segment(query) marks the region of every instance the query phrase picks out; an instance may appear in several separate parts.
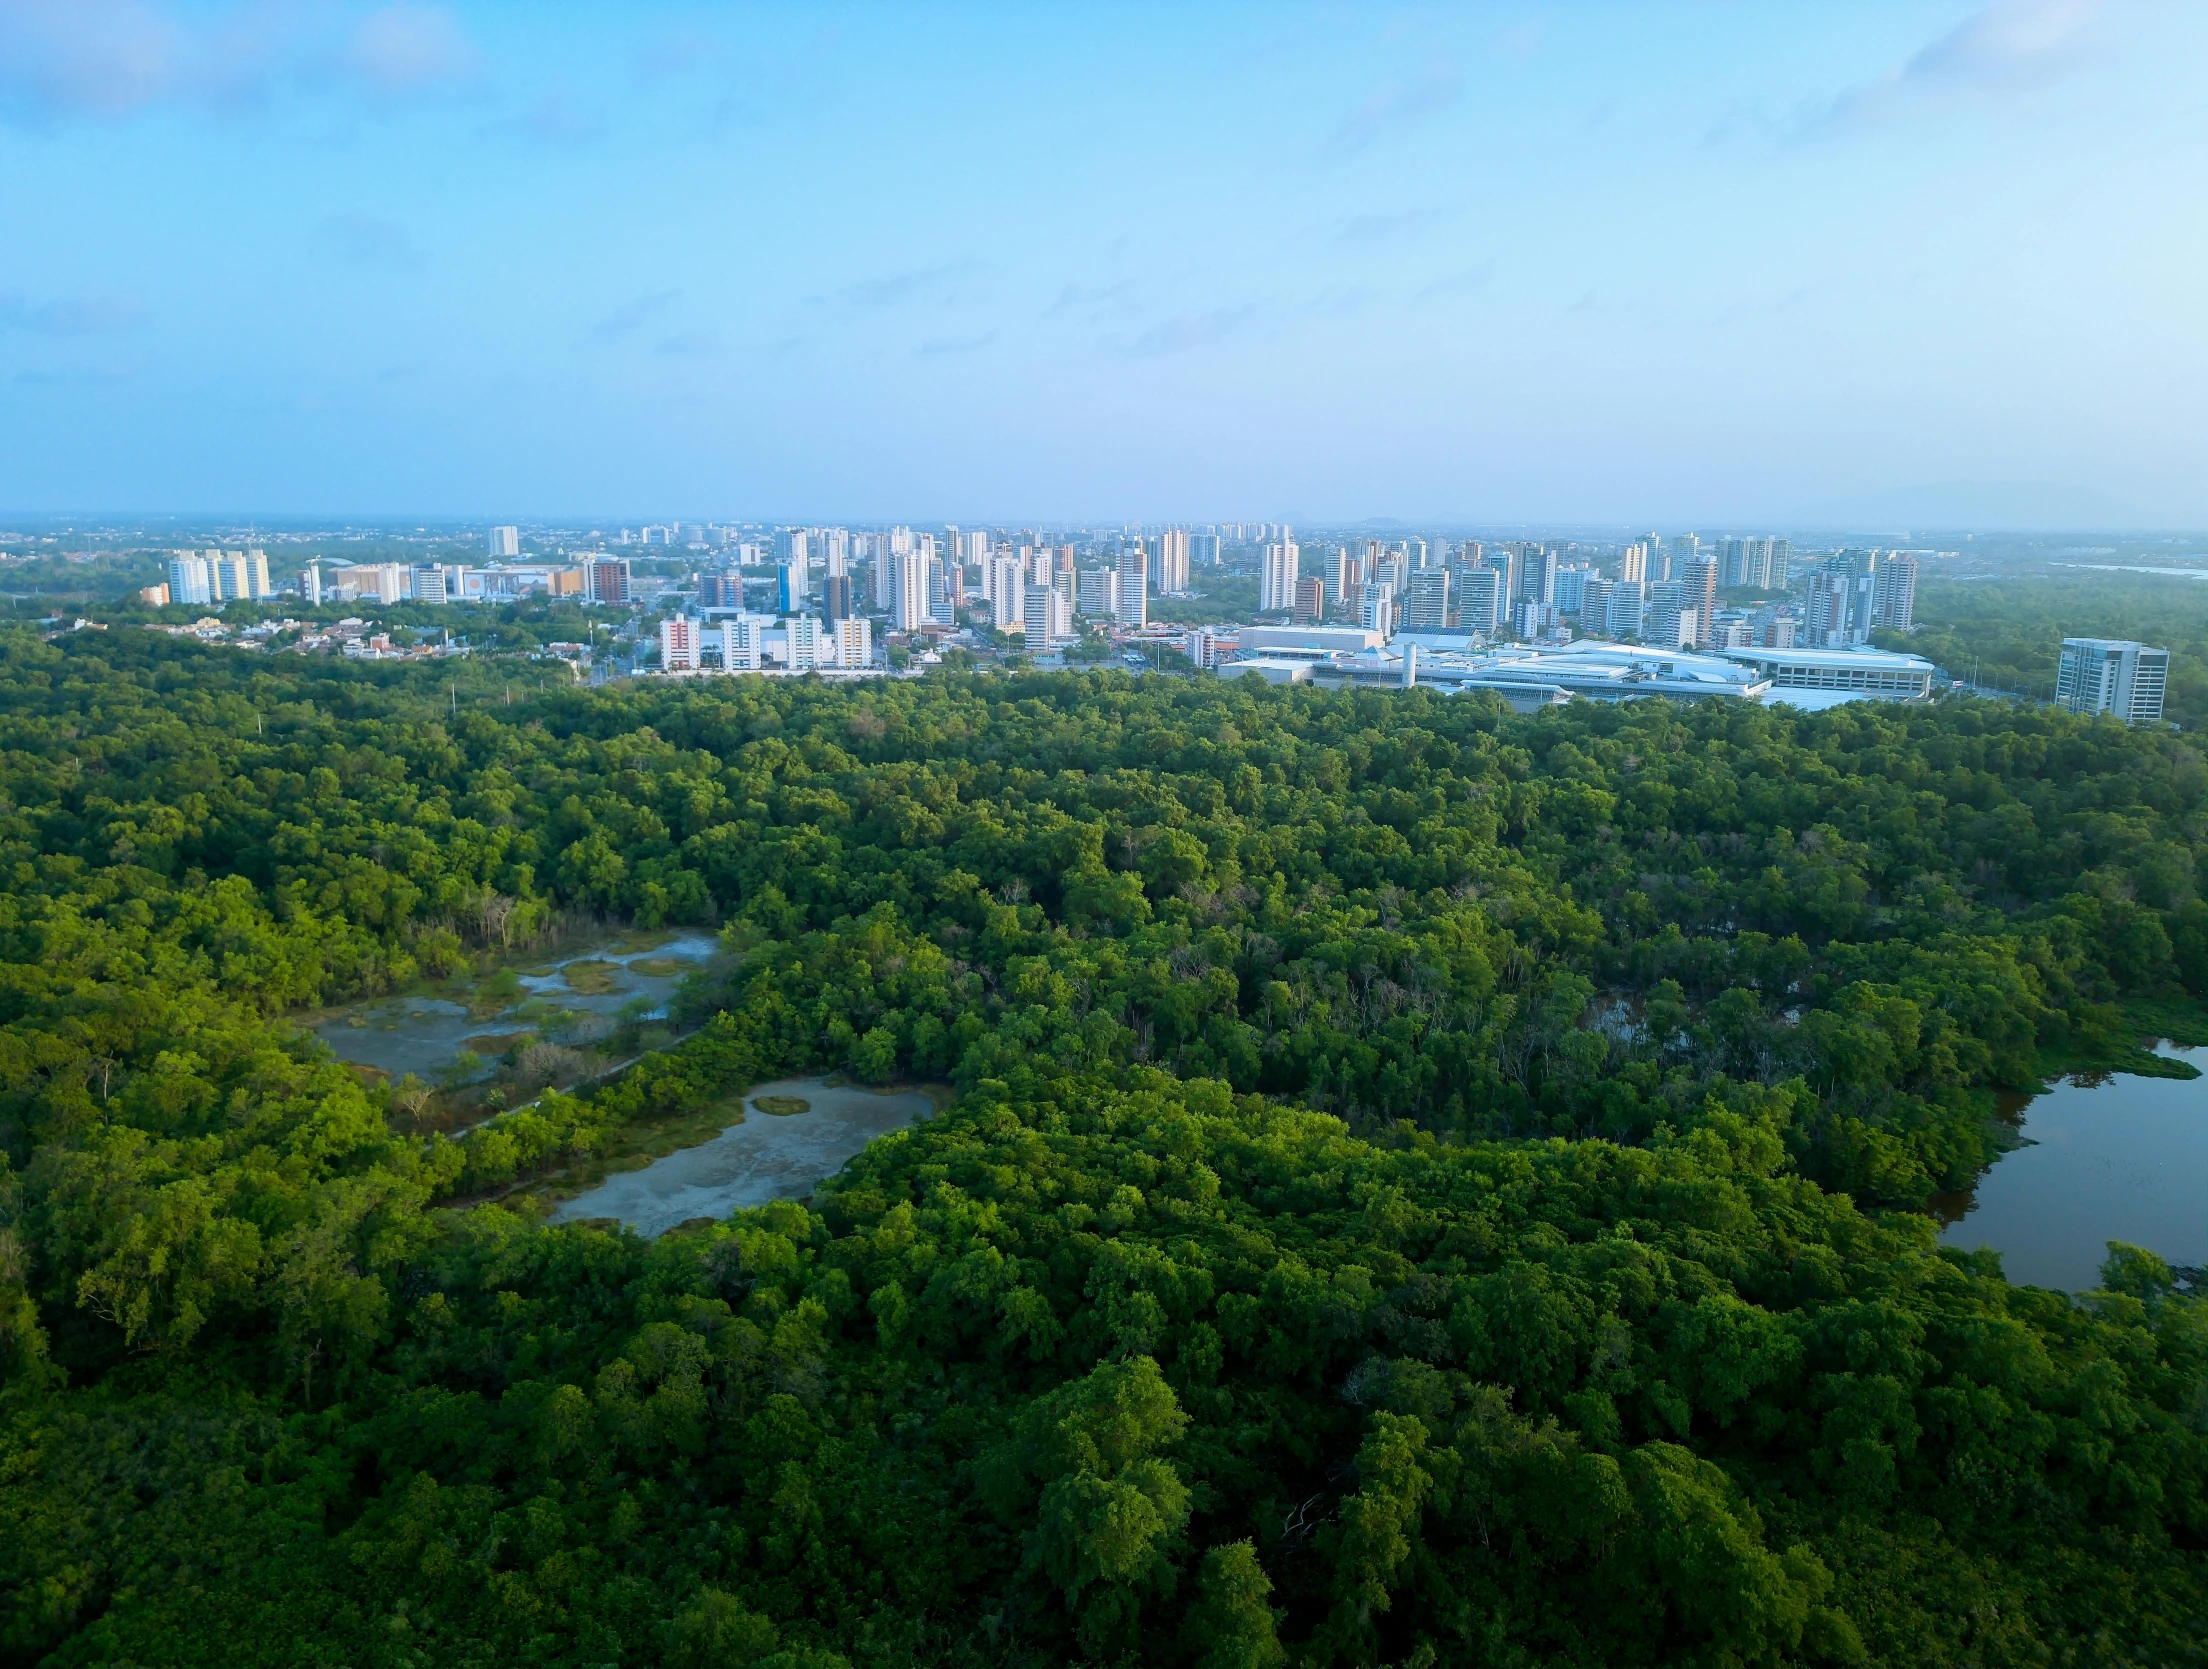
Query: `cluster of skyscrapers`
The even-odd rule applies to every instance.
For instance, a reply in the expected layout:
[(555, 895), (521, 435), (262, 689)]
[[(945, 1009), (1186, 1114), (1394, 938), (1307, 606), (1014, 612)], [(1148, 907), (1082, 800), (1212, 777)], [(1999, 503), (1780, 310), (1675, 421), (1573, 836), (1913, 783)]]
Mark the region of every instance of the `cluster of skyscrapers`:
[[(1306, 549), (1285, 527), (1264, 547), (1259, 570), (1259, 611), (1314, 623), (1336, 618), (1387, 637), (1404, 630), (1543, 640), (1565, 630), (1670, 647), (1755, 645), (1841, 647), (1867, 643), (1874, 627), (1912, 624), (1917, 563), (1915, 553), (1851, 549), (1818, 557), (1799, 575), (1790, 540), (1774, 536), (1731, 536), (1706, 544), (1696, 534), (1644, 536), (1606, 550), (1541, 541), (1356, 540)], [(1721, 610), (1719, 591), (1744, 589), (1792, 596)]]
[[(1114, 533), (1078, 546), (1031, 529), (1009, 533), (949, 525), (937, 533), (901, 526), (871, 530), (792, 526), (729, 541), (730, 567), (698, 573), (689, 626), (662, 628), (661, 665), (672, 672), (694, 668), (718, 632), (736, 632), (723, 648), (722, 667), (847, 668), (877, 647), (870, 634), (876, 621), (894, 635), (936, 640), (970, 622), (1019, 636), (1026, 649), (1043, 652), (1077, 642), (1089, 623), (1139, 631), (1148, 625), (1152, 597), (1189, 591), (1194, 567), (1219, 565), (1225, 529)], [(753, 588), (761, 565), (772, 575), (763, 598)]]
[[(1022, 632), (1031, 647), (1073, 639), (1077, 616), (1141, 628), (1152, 595), (1187, 592), (1193, 564), (1200, 558), (1217, 563), (1219, 534), (1170, 529), (1155, 535), (1120, 535), (1109, 551), (1092, 550), (1085, 566), (1072, 543), (1054, 543), (1035, 532), (1011, 536), (950, 526), (941, 535), (902, 527), (858, 533), (839, 528), (780, 530), (773, 538), (774, 607), (786, 617), (815, 597), (830, 624), (866, 608), (887, 614), (893, 631), (912, 632), (956, 625), (971, 609), (984, 609), (993, 629)], [(732, 573), (700, 576), (701, 603), (708, 608), (741, 607), (741, 577)]]
[(480, 567), (468, 564), (344, 563), (311, 563), (301, 570), (298, 591), (309, 607), (330, 601), (410, 602), (435, 606), (460, 602), (500, 602), (540, 596), (619, 606), (632, 601), (631, 559), (600, 553), (588, 553), (562, 561)]

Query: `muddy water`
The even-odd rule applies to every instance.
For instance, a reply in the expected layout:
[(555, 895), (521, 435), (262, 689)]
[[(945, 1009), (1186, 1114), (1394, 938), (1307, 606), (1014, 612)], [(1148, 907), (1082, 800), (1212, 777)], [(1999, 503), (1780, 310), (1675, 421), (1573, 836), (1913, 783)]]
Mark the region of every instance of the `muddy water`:
[[(553, 1209), (551, 1221), (614, 1218), (653, 1238), (691, 1219), (725, 1217), (737, 1209), (808, 1194), (869, 1142), (930, 1115), (932, 1103), (916, 1091), (880, 1092), (854, 1086), (830, 1087), (818, 1079), (796, 1079), (757, 1086), (746, 1100), (744, 1120), (702, 1145), (666, 1155), (645, 1168), (615, 1176)], [(793, 1097), (808, 1103), (807, 1111), (783, 1114), (759, 1111), (759, 1101)]]
[[(2025, 1145), (1999, 1158), (1970, 1194), (1939, 1201), (1945, 1244), (1998, 1249), (2010, 1281), (2076, 1292), (2095, 1288), (2109, 1239), (2140, 1245), (2177, 1265), (2208, 1266), (2208, 1076), (2186, 1081), (2117, 1074), (2066, 1080), (2030, 1100), (2017, 1116)], [(2208, 1052), (2162, 1046), (2156, 1052), (2208, 1067)]]
[(675, 934), (624, 934), (576, 947), (554, 959), (519, 967), (519, 991), (490, 1012), (477, 999), (482, 982), (470, 981), (451, 998), (418, 995), (371, 999), (306, 1017), (306, 1024), (343, 1060), (378, 1069), (395, 1079), (409, 1072), (433, 1080), (450, 1068), (464, 1046), (483, 1057), (502, 1052), (518, 1034), (569, 1025), (604, 1024), (640, 1001), (648, 1014), (662, 1011), (684, 976), (712, 956), (717, 944), (710, 934), (687, 932)]

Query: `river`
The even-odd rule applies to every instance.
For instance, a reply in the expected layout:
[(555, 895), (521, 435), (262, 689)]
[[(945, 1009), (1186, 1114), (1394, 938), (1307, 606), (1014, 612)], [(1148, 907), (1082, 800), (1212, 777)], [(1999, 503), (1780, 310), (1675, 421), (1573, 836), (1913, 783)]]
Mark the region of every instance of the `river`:
[[(2208, 1076), (2187, 1080), (2097, 1073), (2063, 1079), (2013, 1113), (2025, 1145), (1999, 1158), (1970, 1193), (1937, 1201), (1945, 1244), (1998, 1249), (2010, 1281), (2077, 1292), (2095, 1288), (2110, 1239), (2142, 1246), (2174, 1264), (2208, 1267)], [(2162, 1044), (2157, 1054), (2208, 1065), (2208, 1053)]]

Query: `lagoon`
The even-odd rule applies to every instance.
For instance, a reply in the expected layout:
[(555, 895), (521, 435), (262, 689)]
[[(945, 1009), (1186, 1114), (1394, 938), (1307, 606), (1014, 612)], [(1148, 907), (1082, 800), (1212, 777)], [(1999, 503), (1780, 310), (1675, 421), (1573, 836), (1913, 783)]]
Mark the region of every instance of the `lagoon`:
[[(2172, 1264), (2208, 1267), (2208, 1076), (2186, 1080), (2119, 1074), (2081, 1074), (2061, 1081), (2011, 1113), (2026, 1144), (1998, 1159), (1970, 1193), (1939, 1202), (1943, 1243), (1967, 1248), (1992, 1247), (2001, 1253), (2010, 1281), (2077, 1292), (2095, 1288), (2109, 1239), (2146, 1247)], [(2208, 1065), (2208, 1053), (2162, 1044), (2156, 1053)]]

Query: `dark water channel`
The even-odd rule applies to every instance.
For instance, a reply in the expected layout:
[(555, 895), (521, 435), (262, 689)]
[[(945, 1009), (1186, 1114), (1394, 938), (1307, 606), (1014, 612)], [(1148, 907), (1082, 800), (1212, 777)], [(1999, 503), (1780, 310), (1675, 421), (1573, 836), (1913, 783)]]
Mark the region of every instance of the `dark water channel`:
[[(1967, 1248), (1992, 1247), (2001, 1253), (2010, 1281), (2076, 1292), (2096, 1287), (2108, 1240), (2143, 1246), (2174, 1265), (2208, 1266), (2208, 1075), (2188, 1081), (2111, 1073), (2066, 1079), (2012, 1111), (2025, 1144), (1996, 1161), (1970, 1194), (1947, 1196), (1936, 1203), (1945, 1243)], [(2208, 1066), (2208, 1053), (2163, 1045), (2156, 1053)]]

